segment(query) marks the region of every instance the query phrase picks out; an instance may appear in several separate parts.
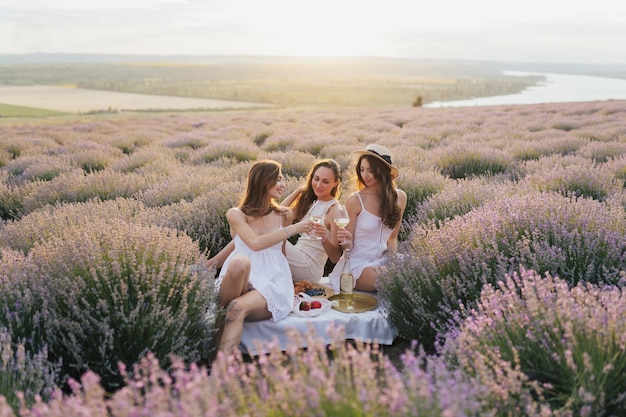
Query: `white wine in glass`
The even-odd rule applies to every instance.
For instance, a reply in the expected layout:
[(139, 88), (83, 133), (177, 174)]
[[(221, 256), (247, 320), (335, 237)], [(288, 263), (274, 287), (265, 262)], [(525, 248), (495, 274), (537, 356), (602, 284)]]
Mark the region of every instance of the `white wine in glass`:
[[(338, 204), (335, 208), (334, 217), (334, 221), (337, 226), (341, 229), (345, 228), (350, 222), (350, 219), (345, 205)], [(342, 244), (349, 243), (344, 241), (340, 243)]]
[[(325, 220), (324, 205), (320, 204), (318, 200), (315, 200), (312, 205), (308, 212), (308, 217), (315, 223), (320, 223)], [(301, 235), (301, 239), (312, 240), (321, 240), (322, 238), (316, 235), (312, 232), (308, 232)]]
[(335, 209), (334, 216), (334, 221), (336, 225), (340, 228), (344, 228), (349, 224), (350, 220), (347, 211), (346, 207), (344, 205), (338, 204)]

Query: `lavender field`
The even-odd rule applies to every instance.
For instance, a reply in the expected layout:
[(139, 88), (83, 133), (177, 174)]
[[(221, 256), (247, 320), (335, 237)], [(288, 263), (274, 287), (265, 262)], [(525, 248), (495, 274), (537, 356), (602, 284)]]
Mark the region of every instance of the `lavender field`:
[[(85, 116), (28, 121), (3, 120), (0, 135), (0, 332), (0, 415), (294, 416), (306, 413), (317, 416), (618, 416), (626, 414), (626, 101), (482, 107), (318, 110), (246, 110), (182, 114)], [(399, 360), (392, 362), (382, 346), (343, 343), (342, 329), (330, 329), (338, 340), (328, 348), (312, 334), (308, 350), (291, 349), (255, 359), (215, 356), (214, 321), (217, 311), (212, 272), (203, 262), (230, 240), (225, 214), (244, 192), (247, 169), (252, 161), (268, 158), (282, 162), (289, 193), (303, 182), (309, 168), (318, 158), (334, 158), (343, 166), (343, 197), (353, 191), (349, 152), (375, 142), (391, 149), (400, 172), (397, 184), (409, 197), (400, 238), (400, 256), (390, 260), (388, 273), (381, 279), (379, 295), (401, 337), (412, 344)]]

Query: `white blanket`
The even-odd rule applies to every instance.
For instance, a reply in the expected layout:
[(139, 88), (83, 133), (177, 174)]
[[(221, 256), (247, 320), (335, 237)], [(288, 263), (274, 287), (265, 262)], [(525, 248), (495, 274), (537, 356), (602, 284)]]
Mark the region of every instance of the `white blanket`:
[(397, 335), (397, 331), (388, 321), (386, 312), (379, 306), (375, 310), (359, 313), (344, 313), (332, 309), (319, 316), (306, 318), (297, 316), (292, 313), (284, 319), (276, 323), (269, 319), (255, 322), (249, 321), (244, 322), (243, 330), (240, 347), (241, 351), (252, 356), (268, 352), (267, 342), (273, 341), (277, 342), (282, 351), (293, 342), (288, 338), (287, 330), (292, 329), (297, 330), (303, 336), (298, 347), (305, 348), (307, 343), (306, 335), (315, 332), (316, 339), (322, 338), (329, 345), (333, 340), (332, 335), (328, 333), (329, 325), (334, 327), (343, 326), (346, 339), (352, 339), (370, 343), (374, 342), (384, 345), (391, 344)]

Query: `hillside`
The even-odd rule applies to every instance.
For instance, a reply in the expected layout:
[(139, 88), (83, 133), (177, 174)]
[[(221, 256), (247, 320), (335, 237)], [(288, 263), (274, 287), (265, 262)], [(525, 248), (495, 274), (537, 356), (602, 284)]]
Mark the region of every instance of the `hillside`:
[(446, 61), (356, 57), (344, 58), (246, 57), (185, 57), (70, 55), (0, 56), (0, 85), (10, 86), (29, 85), (63, 85), (98, 90), (255, 102), (283, 106), (394, 107), (483, 96), (516, 93), (537, 82), (537, 77), (514, 77), (502, 75), (501, 70), (506, 64), (464, 61)]

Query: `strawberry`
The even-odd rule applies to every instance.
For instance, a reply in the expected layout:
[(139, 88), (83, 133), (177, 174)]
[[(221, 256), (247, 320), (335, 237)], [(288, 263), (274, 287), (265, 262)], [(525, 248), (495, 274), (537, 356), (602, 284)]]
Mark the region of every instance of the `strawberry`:
[(311, 302), (311, 309), (318, 309), (322, 307), (321, 301), (315, 300)]
[(300, 304), (299, 309), (303, 311), (309, 311), (311, 307), (311, 303), (310, 303), (307, 301), (302, 301)]

